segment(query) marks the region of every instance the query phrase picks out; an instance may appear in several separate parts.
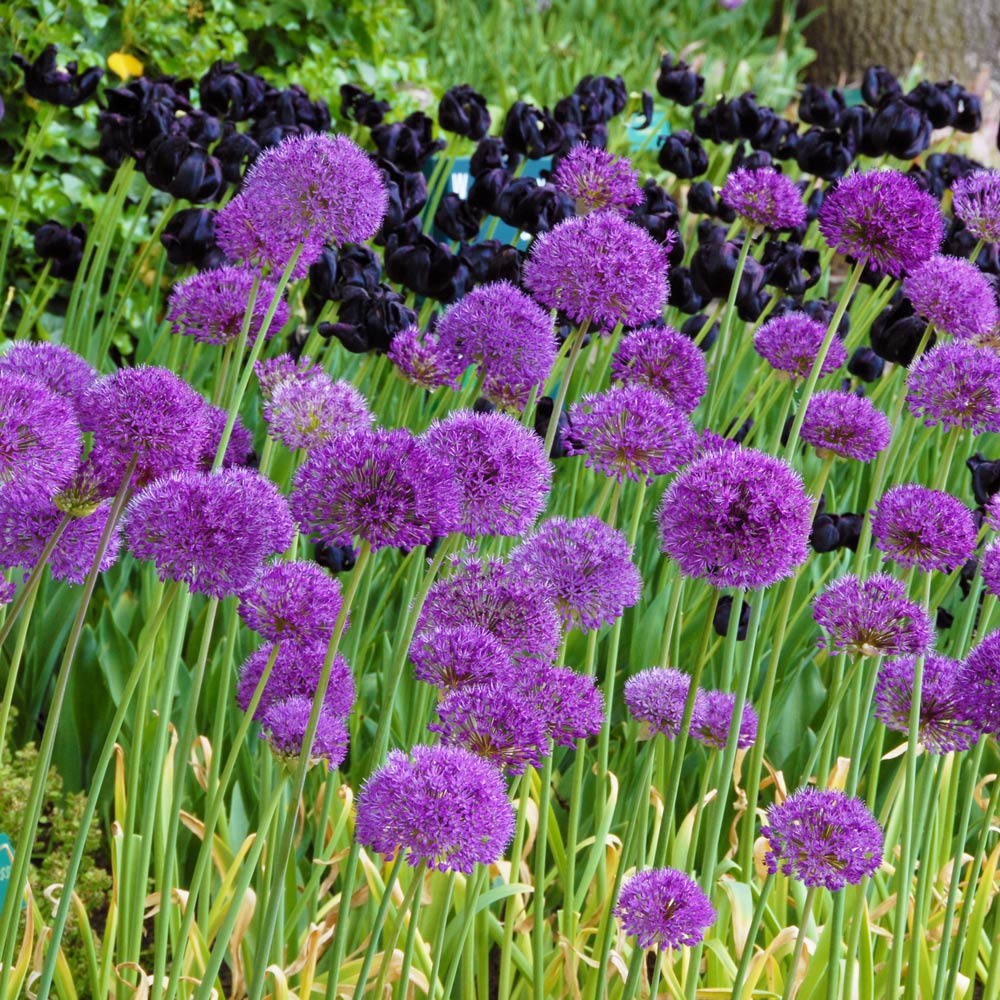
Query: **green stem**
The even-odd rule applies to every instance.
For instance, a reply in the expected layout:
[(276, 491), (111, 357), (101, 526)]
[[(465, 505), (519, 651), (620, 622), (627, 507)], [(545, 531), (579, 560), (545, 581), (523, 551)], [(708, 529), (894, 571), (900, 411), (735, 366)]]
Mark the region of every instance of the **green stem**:
[(424, 875), (427, 869), (427, 860), (420, 861), (412, 877), (392, 928), (386, 939), (378, 977), (373, 994), (378, 997), (384, 996), (385, 982), (391, 963), (397, 940), (408, 911), (410, 918), (406, 947), (400, 979), (405, 997), (408, 988), (409, 972), (412, 962), (412, 953), (419, 912), (421, 891)]
[(550, 744), (549, 752), (544, 761), (540, 777), (539, 814), (535, 846), (535, 883), (532, 903), (533, 915), (532, 943), (533, 947), (532, 969), (533, 973), (533, 992), (534, 1000), (545, 1000), (545, 897), (547, 844), (553, 763), (552, 758), (552, 748)]
[(754, 953), (754, 945), (763, 917), (769, 894), (775, 878), (774, 874), (769, 873), (766, 877), (755, 905), (736, 976), (734, 980), (731, 992), (732, 1000), (742, 1000), (742, 990)]
[(347, 931), (350, 921), (350, 906), (361, 847), (357, 840), (353, 838), (350, 851), (341, 881), (340, 902), (335, 933), (331, 947), (331, 959), (325, 995), (325, 1000), (336, 1000), (338, 993), (340, 972), (343, 964), (343, 957), (346, 949)]
[[(450, 998), (454, 995), (452, 991), (466, 943), (475, 921), (476, 909), (481, 890), (488, 877), (488, 869), (481, 864), (473, 882), (467, 881), (466, 895), (462, 913), (462, 919), (455, 948), (455, 953), (448, 974), (444, 990), (444, 998)], [(500, 998), (505, 995), (500, 993)]]
[(547, 457), (551, 452), (559, 424), (559, 420), (568, 392), (570, 380), (584, 340), (589, 327), (589, 320), (585, 320), (575, 333), (571, 334), (572, 344), (553, 405), (544, 443), (544, 453)]
[(789, 970), (782, 995), (782, 1000), (791, 1000), (792, 993), (794, 988), (796, 971), (803, 949), (806, 929), (817, 890), (816, 886), (810, 886), (807, 891), (805, 900), (801, 915)]
[[(498, 997), (509, 997), (513, 970), (511, 955), (517, 914), (513, 910), (515, 903), (515, 897), (511, 896), (506, 899), (504, 918), (504, 936), (501, 953), (498, 992)], [(510, 854), (512, 874), (519, 870), (527, 829), (527, 805), (530, 798), (530, 777), (532, 772), (528, 770), (521, 777), (519, 784), (519, 797), (514, 840)], [(563, 891), (568, 899), (573, 886), (566, 886)], [(540, 891), (536, 884), (534, 892)]]

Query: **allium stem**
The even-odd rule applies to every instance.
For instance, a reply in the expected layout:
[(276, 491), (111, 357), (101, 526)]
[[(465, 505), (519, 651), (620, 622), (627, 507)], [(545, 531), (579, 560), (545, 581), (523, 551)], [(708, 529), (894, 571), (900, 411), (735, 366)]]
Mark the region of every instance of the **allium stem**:
[(817, 886), (809, 886), (799, 920), (799, 925), (787, 978), (785, 984), (782, 995), (782, 1000), (791, 1000), (794, 990), (797, 967), (801, 956), (805, 940), (805, 932), (810, 916), (817, 889)]
[[(429, 978), (429, 987), (428, 997), (433, 998), (437, 996), (438, 979), (441, 968), (441, 964), (445, 933), (448, 926), (448, 919), (457, 873), (453, 871), (449, 875), (446, 886), (432, 948), (432, 959), (431, 972)], [(335, 994), (328, 993), (326, 1000), (335, 1000)]]
[(553, 760), (551, 742), (548, 755), (544, 759), (540, 777), (539, 812), (535, 846), (535, 883), (533, 900), (533, 926), (532, 933), (533, 953), (532, 964), (534, 1000), (545, 1000), (545, 892), (548, 826), (550, 809)]
[[(331, 958), (325, 993), (325, 1000), (337, 1000), (340, 974), (347, 940), (347, 932), (350, 922), (351, 900), (361, 847), (357, 839), (353, 837), (349, 855), (341, 876), (340, 905), (338, 909), (337, 924), (330, 950)], [(447, 921), (442, 918), (440, 930), (446, 925)]]
[(572, 343), (562, 375), (545, 436), (544, 449), (545, 455), (550, 455), (558, 428), (559, 420), (568, 392), (570, 380), (590, 324), (589, 320), (585, 320), (572, 335)]
[[(466, 890), (462, 913), (462, 920), (457, 937), (453, 959), (446, 980), (443, 994), (445, 998), (450, 998), (454, 995), (452, 991), (467, 940), (474, 924), (478, 899), (483, 887), (488, 878), (488, 867), (480, 864), (475, 874), (471, 877), (466, 879)], [(506, 995), (500, 992), (500, 996)]]
[[(510, 996), (513, 962), (511, 955), (513, 947), (513, 941), (518, 915), (513, 909), (516, 897), (508, 896), (504, 905), (504, 935), (500, 957), (498, 996)], [(520, 870), (527, 828), (527, 806), (530, 799), (530, 787), (533, 770), (529, 768), (521, 777), (518, 783), (518, 806), (514, 839), (510, 853), (512, 873)], [(571, 900), (571, 884), (564, 887), (564, 896)], [(540, 891), (536, 883), (535, 894)], [(446, 997), (451, 995), (446, 991)]]
[(768, 873), (760, 889), (758, 898), (754, 908), (736, 975), (731, 991), (732, 1000), (742, 1000), (742, 991), (754, 954), (754, 946), (757, 934), (761, 925), (769, 894), (775, 878), (774, 874)]
[[(383, 949), (378, 978), (373, 992), (374, 996), (381, 997), (385, 995), (385, 982), (402, 926), (408, 912), (410, 917), (400, 981), (406, 995), (418, 920), (423, 883), (427, 868), (427, 862), (424, 858), (413, 871), (409, 885), (397, 912), (397, 916), (387, 937)], [(391, 896), (391, 886), (386, 886), (386, 895)], [(378, 935), (373, 931), (373, 943), (377, 943)], [(363, 985), (363, 979), (358, 982)]]

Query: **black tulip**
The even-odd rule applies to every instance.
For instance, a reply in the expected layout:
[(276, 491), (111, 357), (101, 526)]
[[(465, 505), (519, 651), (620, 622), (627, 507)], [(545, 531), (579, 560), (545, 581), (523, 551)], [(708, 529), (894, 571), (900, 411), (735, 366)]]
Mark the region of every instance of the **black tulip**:
[(761, 261), (766, 271), (765, 283), (782, 290), (793, 296), (802, 296), (806, 290), (816, 284), (821, 276), (820, 256), (818, 250), (805, 248), (796, 242), (771, 240), (766, 246)]
[(450, 88), (442, 97), (438, 109), (438, 119), (440, 127), (444, 130), (464, 136), (475, 141), (482, 139), (490, 129), (491, 118), (487, 108), (486, 98), (472, 89), (467, 83)]
[(856, 552), (859, 543), (865, 515), (854, 513), (845, 513), (837, 516), (837, 527), (841, 546)]
[(336, 337), (351, 353), (385, 352), (391, 344), (393, 337), (402, 329), (417, 322), (417, 314), (406, 306), (402, 297), (386, 285), (380, 285), (374, 294), (363, 288), (349, 286), (344, 289), (336, 323), (321, 323), (316, 331), (325, 338)]
[(889, 70), (882, 66), (870, 66), (863, 74), (861, 89), (863, 99), (871, 108), (877, 108), (884, 100), (902, 95), (902, 89), (897, 79)]
[(942, 128), (952, 125), (957, 111), (954, 91), (946, 84), (935, 84), (928, 81), (921, 81), (905, 97), (906, 102), (924, 113), (934, 128)]
[(434, 224), (450, 239), (461, 242), (471, 242), (478, 237), (484, 214), (456, 194), (450, 193), (442, 196), (434, 217)]
[(498, 240), (493, 239), (479, 241), (460, 248), (457, 256), (468, 270), (472, 284), (478, 285), (501, 281), (507, 281), (515, 285), (520, 284), (524, 253), (514, 246), (504, 244)]
[(870, 383), (876, 380), (881, 376), (884, 366), (884, 359), (875, 352), (871, 347), (859, 346), (855, 350), (848, 362), (847, 369), (849, 373), (865, 382)]
[(965, 462), (971, 473), (973, 495), (980, 506), (985, 506), (996, 493), (1000, 492), (1000, 460), (988, 460), (979, 452), (977, 452)]
[(818, 553), (825, 553), (835, 551), (841, 546), (836, 515), (821, 513), (814, 519), (809, 539), (810, 546)]
[(461, 292), (460, 281), (456, 283), (459, 260), (446, 245), (438, 243), (426, 235), (421, 235), (414, 243), (391, 249), (387, 246), (385, 261), (386, 273), (391, 281), (403, 285), (417, 294), (443, 302), (450, 302)]
[(981, 128), (983, 120), (981, 102), (979, 97), (963, 89), (958, 100), (953, 126), (958, 130), (972, 135)]
[(266, 95), (272, 88), (260, 76), (242, 71), (237, 63), (219, 60), (200, 78), (198, 87), (201, 108), (213, 115), (217, 115), (232, 121), (240, 121), (253, 117), (262, 107)]
[(355, 565), (357, 554), (351, 545), (340, 546), (333, 546), (318, 542), (314, 547), (313, 557), (315, 562), (334, 573), (351, 570)]
[(846, 109), (846, 103), (842, 92), (837, 88), (827, 90), (809, 82), (804, 88), (799, 100), (798, 114), (801, 121), (807, 124), (829, 129), (839, 127), (842, 115)]
[(408, 116), (401, 122), (379, 125), (372, 129), (371, 133), (380, 157), (393, 163), (404, 172), (419, 172), (430, 157), (445, 147), (445, 141), (433, 139), (433, 122), (425, 113), (417, 111)]
[(846, 172), (855, 156), (856, 148), (851, 135), (832, 130), (826, 130), (813, 127), (800, 136), (796, 149), (796, 160), (801, 170), (827, 180), (841, 178)]
[[(922, 318), (914, 314), (912, 306), (907, 299), (900, 297), (895, 304), (889, 305), (873, 322), (870, 335), (871, 345), (877, 354), (887, 361), (908, 367), (912, 362), (925, 330), (927, 324)], [(935, 336), (932, 332), (928, 347), (935, 343)]]
[(680, 311), (689, 315), (697, 313), (701, 310), (706, 300), (695, 288), (690, 269), (689, 267), (672, 267), (667, 275), (670, 288), (669, 303)]
[(70, 279), (74, 278), (81, 262), (87, 233), (86, 227), (81, 223), (76, 223), (70, 228), (65, 227), (54, 221), (50, 220), (40, 226), (34, 235), (34, 250), (39, 257), (50, 262), (50, 273), (56, 277)]
[[(719, 636), (727, 636), (732, 614), (733, 596), (725, 595), (719, 598), (713, 618), (713, 629)], [(745, 641), (747, 634), (752, 606), (744, 599), (741, 604), (736, 637), (738, 641)]]
[(221, 263), (223, 256), (215, 241), (215, 212), (209, 209), (197, 208), (187, 208), (175, 213), (168, 222), (160, 238), (170, 263), (176, 266), (195, 265), (200, 271), (216, 265), (215, 261)]
[[(560, 413), (557, 428), (549, 454), (550, 458), (554, 460), (569, 457), (566, 445), (572, 434), (572, 428), (567, 411), (564, 407)], [(554, 402), (551, 396), (542, 396), (536, 404), (533, 423), (533, 428), (536, 434), (544, 441), (547, 434), (554, 406)]]
[(634, 126), (640, 130), (648, 129), (651, 126), (654, 110), (653, 94), (648, 90), (644, 89), (641, 95), (641, 105), (642, 123)]
[(708, 168), (708, 155), (699, 139), (688, 130), (679, 130), (666, 137), (658, 153), (658, 163), (663, 169), (673, 173), (678, 179), (691, 179), (705, 173)]
[(538, 159), (551, 155), (559, 149), (563, 139), (563, 129), (546, 107), (541, 109), (521, 101), (516, 101), (510, 108), (505, 119), (502, 134), (504, 146), (513, 153), (524, 155), (531, 159)]
[(470, 175), (474, 178), (492, 170), (512, 169), (514, 165), (509, 160), (506, 149), (501, 138), (497, 137), (484, 137), (478, 144), (470, 160)]
[(213, 150), (213, 154), (220, 161), (224, 179), (235, 186), (239, 184), (246, 169), (260, 154), (260, 148), (249, 135), (237, 131), (233, 124), (227, 122), (224, 127), (222, 138)]
[(720, 326), (718, 321), (712, 322), (707, 331), (702, 333), (710, 320), (709, 316), (703, 313), (698, 313), (690, 316), (682, 325), (679, 332), (693, 341), (703, 353), (707, 352), (717, 340)]
[(871, 124), (870, 133), (874, 148), (883, 150), (900, 159), (912, 159), (925, 150), (930, 143), (932, 129), (930, 120), (922, 110), (899, 98), (887, 102), (877, 111)]
[(684, 61), (680, 60), (675, 63), (672, 55), (668, 53), (662, 57), (656, 85), (658, 93), (663, 97), (679, 105), (687, 107), (692, 105), (703, 95), (705, 79), (689, 67)]
[(385, 100), (377, 100), (374, 95), (353, 84), (342, 84), (340, 88), (341, 104), (340, 111), (341, 117), (355, 122), (369, 128), (380, 125), (384, 119), (386, 113), (391, 109), (391, 105)]
[(59, 69), (56, 64), (57, 46), (51, 44), (45, 47), (37, 59), (32, 62), (16, 53), (11, 57), (13, 62), (21, 68), (24, 74), (26, 90), (31, 97), (46, 103), (72, 108), (81, 105), (93, 95), (103, 74), (102, 68), (94, 67), (79, 75), (76, 61), (69, 62), (64, 69)]

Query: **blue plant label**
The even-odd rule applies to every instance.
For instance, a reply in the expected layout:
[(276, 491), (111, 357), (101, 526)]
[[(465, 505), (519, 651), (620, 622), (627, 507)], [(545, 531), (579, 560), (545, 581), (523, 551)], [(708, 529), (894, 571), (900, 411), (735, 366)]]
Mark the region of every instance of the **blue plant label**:
[(631, 154), (648, 149), (655, 153), (671, 133), (671, 126), (665, 114), (661, 112), (654, 112), (648, 128), (640, 128), (630, 123), (626, 129), (626, 140)]
[(14, 856), (13, 846), (9, 837), (5, 834), (0, 834), (0, 910), (2, 912), (12, 872)]

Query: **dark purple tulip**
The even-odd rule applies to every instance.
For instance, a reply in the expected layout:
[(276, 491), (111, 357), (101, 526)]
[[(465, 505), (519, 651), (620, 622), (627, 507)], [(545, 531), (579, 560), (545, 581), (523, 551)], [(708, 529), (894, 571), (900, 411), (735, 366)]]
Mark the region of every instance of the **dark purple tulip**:
[(715, 218), (718, 212), (718, 201), (715, 189), (710, 180), (705, 180), (694, 183), (689, 187), (687, 197), (687, 206), (689, 211)]
[(237, 63), (217, 60), (200, 79), (198, 84), (200, 103), (203, 110), (231, 121), (242, 121), (254, 116), (262, 106), (266, 94), (271, 88), (261, 77), (241, 70)]
[(644, 89), (641, 96), (641, 114), (643, 119), (642, 123), (634, 126), (641, 130), (648, 129), (652, 122), (654, 106), (652, 93), (648, 90)]
[(71, 228), (67, 228), (51, 220), (39, 227), (34, 236), (34, 248), (37, 255), (44, 260), (51, 261), (50, 272), (53, 276), (70, 279), (74, 278), (81, 262), (87, 233), (86, 228), (82, 223), (75, 223)]
[[(873, 322), (870, 334), (872, 347), (878, 355), (887, 361), (907, 367), (913, 360), (927, 324), (921, 317), (914, 314), (913, 308), (908, 299), (900, 295), (897, 301), (886, 308)], [(936, 338), (933, 332), (927, 348), (934, 344)]]
[(414, 324), (417, 318), (416, 313), (406, 307), (402, 297), (387, 286), (380, 285), (375, 295), (355, 286), (347, 286), (343, 292), (337, 323), (321, 323), (317, 329), (321, 336), (328, 338), (335, 337), (352, 353), (365, 353), (369, 351), (385, 352), (389, 347), (395, 334), (407, 326)]
[(953, 123), (957, 109), (954, 97), (947, 84), (934, 84), (929, 81), (920, 81), (905, 97), (906, 102), (926, 115), (934, 129), (949, 126)]
[(662, 245), (672, 240), (668, 254), (668, 261), (671, 267), (680, 265), (684, 255), (684, 245), (678, 227), (679, 217), (678, 206), (671, 196), (650, 177), (642, 187), (643, 201), (634, 207), (627, 217), (629, 221), (644, 228)]
[[(732, 611), (733, 599), (732, 595), (723, 595), (718, 600), (712, 623), (714, 631), (719, 635), (725, 637), (728, 633)], [(752, 607), (746, 600), (742, 601), (737, 629), (737, 642), (746, 640)]]
[(804, 123), (830, 129), (839, 127), (846, 105), (843, 94), (837, 87), (828, 91), (809, 82), (804, 88), (800, 98), (798, 110), (799, 118)]
[(700, 138), (709, 140), (717, 144), (735, 141), (740, 135), (740, 116), (734, 102), (728, 102), (720, 96), (715, 106), (703, 115), (703, 105), (695, 104), (693, 113), (695, 134)]
[(334, 573), (350, 571), (354, 566), (356, 561), (356, 553), (352, 545), (336, 546), (316, 543), (314, 547), (313, 559), (320, 565)]
[(232, 123), (228, 122), (224, 125), (222, 138), (213, 150), (213, 154), (221, 165), (224, 180), (234, 185), (239, 184), (246, 169), (257, 157), (261, 152), (260, 148), (249, 135), (239, 132)]
[(820, 256), (817, 250), (804, 248), (800, 244), (790, 241), (772, 241), (767, 244), (761, 261), (767, 272), (765, 284), (784, 290), (791, 296), (801, 296), (809, 288), (816, 284), (821, 275)]
[(167, 191), (175, 197), (186, 199), (194, 203), (202, 203), (216, 199), (224, 184), (221, 164), (203, 148), (194, 144), (181, 135), (161, 137), (150, 144), (143, 162), (143, 169), (148, 181), (156, 188)]
[(987, 460), (980, 452), (976, 452), (965, 462), (971, 473), (973, 495), (980, 506), (985, 506), (994, 495), (1000, 491), (1000, 460)]
[(669, 303), (680, 311), (690, 315), (700, 311), (706, 300), (695, 288), (690, 269), (686, 267), (671, 267), (668, 276), (670, 291)]
[(459, 269), (460, 261), (445, 245), (438, 243), (426, 235), (420, 235), (413, 244), (394, 246), (387, 244), (385, 258), (386, 272), (390, 280), (403, 285), (418, 294), (444, 302), (451, 302), (464, 291), (463, 276)]
[(518, 100), (513, 104), (508, 112), (504, 123), (502, 136), (505, 149), (517, 154), (525, 155), (530, 159), (538, 159), (552, 154), (559, 148), (563, 138), (563, 130), (550, 111), (546, 108), (541, 109)]
[(581, 98), (587, 122), (591, 124), (605, 123), (625, 109), (628, 98), (628, 91), (624, 81), (620, 75), (614, 78), (602, 75), (596, 76), (587, 75), (580, 80), (574, 90), (574, 94)]
[(755, 170), (772, 167), (772, 158), (770, 153), (765, 150), (755, 150), (747, 155), (744, 141), (739, 141), (736, 146), (729, 167), (728, 173), (732, 173), (739, 169)]
[(685, 107), (691, 106), (701, 97), (704, 90), (704, 78), (689, 67), (684, 61), (680, 60), (675, 63), (672, 55), (668, 53), (662, 57), (656, 85), (658, 93), (663, 97)]
[(386, 113), (392, 108), (387, 101), (375, 99), (374, 95), (353, 84), (342, 84), (340, 88), (341, 104), (340, 111), (341, 117), (371, 128), (381, 124)]
[(486, 98), (472, 89), (467, 83), (450, 88), (442, 97), (438, 109), (438, 121), (442, 129), (464, 136), (475, 141), (482, 139), (488, 133), (491, 123), (491, 118), (487, 109)]
[(825, 553), (835, 551), (840, 547), (840, 537), (836, 522), (836, 515), (821, 513), (814, 519), (809, 540), (810, 547), (817, 553)]
[[(557, 429), (549, 455), (552, 460), (570, 457), (571, 453), (567, 449), (568, 440), (572, 433), (572, 426), (565, 407), (560, 413)], [(552, 397), (542, 396), (538, 401), (535, 408), (533, 427), (537, 435), (544, 440), (547, 434), (554, 405)]]
[(850, 134), (843, 134), (837, 131), (820, 129), (813, 127), (799, 137), (796, 153), (796, 160), (802, 170), (826, 180), (831, 180), (844, 176), (854, 158), (856, 150), (854, 141)]
[(902, 96), (902, 89), (897, 79), (889, 70), (882, 66), (870, 66), (863, 74), (861, 89), (862, 96), (865, 102), (869, 107), (876, 108), (880, 106), (885, 99)]
[(76, 61), (69, 62), (63, 70), (58, 69), (56, 63), (57, 46), (50, 43), (33, 63), (16, 52), (10, 59), (24, 71), (25, 87), (30, 96), (46, 103), (73, 108), (87, 101), (94, 93), (103, 74), (103, 69), (95, 67), (78, 74)]
[(709, 316), (703, 313), (698, 313), (689, 317), (679, 329), (682, 334), (692, 340), (701, 337), (696, 345), (704, 353), (708, 351), (717, 339), (720, 327), (719, 321), (714, 321), (703, 337), (701, 332), (709, 321)]
[(221, 265), (225, 258), (215, 243), (215, 211), (189, 207), (174, 214), (161, 235), (160, 240), (167, 253), (169, 262), (175, 266), (194, 265), (200, 270)]
[(456, 194), (450, 192), (441, 199), (434, 217), (434, 224), (452, 240), (463, 242), (471, 242), (478, 236), (483, 218), (483, 213), (470, 205)]
[(658, 153), (658, 163), (664, 169), (669, 171), (680, 179), (690, 179), (705, 173), (708, 168), (708, 155), (698, 138), (687, 130), (679, 130), (666, 137)]
[(865, 382), (873, 382), (881, 376), (884, 366), (884, 359), (870, 347), (860, 346), (855, 350), (847, 364), (847, 369), (849, 373)]
[(957, 102), (956, 113), (953, 126), (958, 130), (966, 133), (973, 134), (981, 128), (983, 119), (980, 97), (962, 89)]
[(479, 241), (461, 248), (458, 253), (459, 260), (468, 268), (471, 282), (476, 285), (507, 281), (516, 286), (520, 284), (524, 253), (513, 246), (506, 245), (495, 239)]
[(425, 113), (417, 111), (409, 115), (401, 122), (379, 125), (373, 128), (371, 133), (380, 157), (393, 163), (404, 172), (419, 172), (430, 157), (445, 147), (445, 141), (433, 139), (433, 122)]
[(514, 180), (512, 172), (502, 168), (494, 168), (476, 175), (468, 194), (468, 200), (470, 204), (487, 214), (498, 215), (500, 200), (507, 187)]
[(470, 160), (470, 174), (474, 179), (492, 170), (499, 170), (513, 167), (502, 140), (498, 137), (485, 137), (478, 144)]
[(870, 137), (873, 148), (888, 153), (901, 159), (911, 159), (923, 152), (930, 143), (931, 130), (931, 122), (923, 111), (900, 98), (886, 102), (876, 113), (870, 128)]

